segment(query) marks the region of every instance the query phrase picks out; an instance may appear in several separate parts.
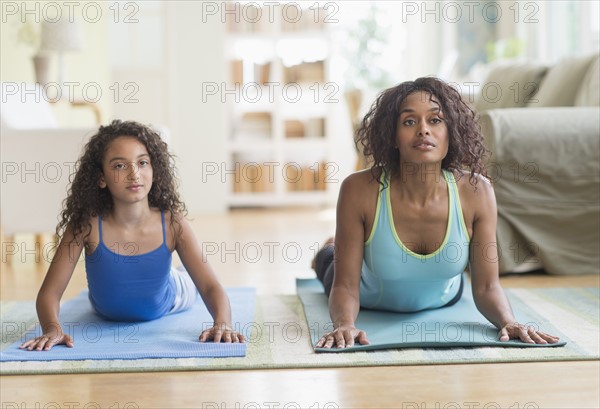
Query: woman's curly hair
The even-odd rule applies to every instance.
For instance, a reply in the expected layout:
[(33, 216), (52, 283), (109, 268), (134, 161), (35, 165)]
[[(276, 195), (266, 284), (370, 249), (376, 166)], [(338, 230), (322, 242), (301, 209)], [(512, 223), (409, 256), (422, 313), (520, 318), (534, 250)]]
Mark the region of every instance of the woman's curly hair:
[(111, 142), (117, 138), (126, 136), (135, 138), (145, 146), (150, 157), (150, 161), (153, 171), (153, 180), (151, 189), (148, 196), (149, 205), (164, 211), (170, 211), (172, 224), (175, 219), (175, 213), (187, 214), (186, 208), (179, 196), (177, 189), (176, 169), (173, 155), (169, 153), (167, 144), (162, 140), (158, 133), (148, 126), (132, 121), (113, 120), (109, 125), (100, 127), (98, 132), (92, 136), (84, 148), (84, 152), (77, 162), (75, 174), (71, 176), (70, 185), (67, 197), (63, 202), (63, 206), (56, 232), (59, 237), (69, 228), (72, 232), (74, 238), (78, 237), (90, 223), (91, 217), (104, 216), (110, 214), (113, 208), (112, 196), (107, 188), (100, 188), (99, 183), (103, 173), (102, 163)]
[(379, 168), (392, 177), (401, 171), (399, 151), (396, 147), (396, 135), (400, 106), (410, 94), (420, 91), (426, 92), (431, 100), (440, 105), (440, 109), (444, 116), (448, 131), (448, 153), (442, 161), (442, 169), (456, 171), (461, 177), (465, 168), (470, 170), (469, 182), (475, 187), (477, 183), (477, 174), (487, 176), (483, 162), (483, 158), (488, 153), (484, 145), (480, 127), (477, 121), (475, 112), (463, 101), (458, 91), (438, 78), (432, 77), (423, 77), (412, 81), (408, 81), (383, 91), (378, 97), (362, 121), (360, 128), (356, 131), (356, 144), (362, 144), (364, 156), (372, 163), (371, 173), (376, 181)]

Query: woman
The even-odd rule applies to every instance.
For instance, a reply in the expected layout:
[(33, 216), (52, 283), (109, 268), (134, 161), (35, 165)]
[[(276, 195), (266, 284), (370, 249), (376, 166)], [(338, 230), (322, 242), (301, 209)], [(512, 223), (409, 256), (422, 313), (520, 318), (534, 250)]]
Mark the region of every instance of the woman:
[(315, 269), (329, 296), (329, 307), (334, 330), (324, 335), (317, 343), (317, 347), (351, 347), (357, 341), (361, 344), (369, 344), (367, 334), (353, 325), (361, 307), (402, 312), (408, 312), (450, 306), (460, 299), (463, 289), (463, 272), (469, 263), (475, 304), (481, 313), (498, 328), (500, 342), (515, 338), (530, 343), (556, 343), (558, 338), (517, 323), (499, 281), (496, 240), (496, 204), (492, 186), (486, 178), (482, 160), (485, 153), (482, 136), (473, 111), (464, 103), (457, 91), (439, 79), (428, 77), (400, 84), (381, 93), (364, 119), (358, 133), (358, 140), (372, 164), (372, 168), (351, 175), (343, 181), (338, 199), (335, 244), (331, 241), (317, 254)]

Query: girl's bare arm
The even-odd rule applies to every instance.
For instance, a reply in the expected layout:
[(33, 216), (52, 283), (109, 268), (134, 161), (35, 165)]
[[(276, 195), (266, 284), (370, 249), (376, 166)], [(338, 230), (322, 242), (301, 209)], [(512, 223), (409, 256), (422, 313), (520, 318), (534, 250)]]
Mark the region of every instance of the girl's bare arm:
[(213, 327), (203, 332), (200, 336), (200, 341), (213, 340), (217, 342), (244, 342), (244, 336), (232, 330), (231, 313), (229, 298), (206, 259), (188, 221), (178, 215), (178, 222), (181, 228), (176, 240), (176, 250), (184, 266), (192, 279), (213, 319)]
[(43, 335), (22, 344), (21, 348), (32, 350), (50, 350), (54, 345), (63, 344), (72, 347), (73, 341), (70, 335), (64, 333), (59, 321), (60, 301), (71, 278), (84, 246), (83, 240), (79, 237), (75, 239), (71, 230), (67, 229), (60, 242), (38, 294), (36, 302), (36, 308)]

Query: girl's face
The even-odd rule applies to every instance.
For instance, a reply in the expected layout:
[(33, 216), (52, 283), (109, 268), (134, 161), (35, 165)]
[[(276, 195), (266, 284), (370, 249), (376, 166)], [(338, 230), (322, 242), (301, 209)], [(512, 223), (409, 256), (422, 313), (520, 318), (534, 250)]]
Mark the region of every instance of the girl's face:
[(396, 140), (396, 145), (399, 149), (401, 165), (411, 163), (416, 165), (441, 162), (447, 154), (449, 141), (448, 132), (444, 116), (435, 97), (424, 91), (418, 91), (409, 95), (400, 106), (400, 112), (397, 123)]
[(152, 186), (153, 178), (153, 171), (150, 156), (145, 146), (134, 137), (126, 136), (120, 136), (110, 143), (103, 159), (103, 174), (99, 182), (100, 188), (108, 188), (114, 201), (119, 201), (127, 203), (134, 203), (143, 200), (147, 200), (148, 194)]

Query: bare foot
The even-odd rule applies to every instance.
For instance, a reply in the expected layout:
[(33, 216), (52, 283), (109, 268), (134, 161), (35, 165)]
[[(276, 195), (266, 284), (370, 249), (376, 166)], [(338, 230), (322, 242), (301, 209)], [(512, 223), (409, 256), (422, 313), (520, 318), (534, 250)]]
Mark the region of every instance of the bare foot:
[[(333, 247), (335, 243), (335, 238), (333, 237), (329, 237), (324, 243), (321, 249), (323, 249), (327, 247)], [(314, 271), (316, 268), (316, 256), (314, 257), (311, 263), (311, 267)]]

